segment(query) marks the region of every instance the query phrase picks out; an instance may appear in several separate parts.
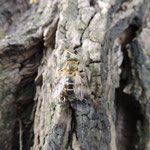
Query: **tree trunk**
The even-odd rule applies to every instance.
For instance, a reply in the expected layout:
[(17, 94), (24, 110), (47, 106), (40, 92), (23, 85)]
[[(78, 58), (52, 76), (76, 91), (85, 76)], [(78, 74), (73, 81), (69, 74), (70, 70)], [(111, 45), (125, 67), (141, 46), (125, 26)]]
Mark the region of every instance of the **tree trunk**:
[(27, 0), (21, 1), (22, 0), (7, 1), (1, 0), (0, 17), (0, 52), (0, 150), (104, 150), (150, 150), (150, 90), (150, 55), (150, 39), (150, 5), (149, 0), (90, 0), (43, 0), (30, 4)]

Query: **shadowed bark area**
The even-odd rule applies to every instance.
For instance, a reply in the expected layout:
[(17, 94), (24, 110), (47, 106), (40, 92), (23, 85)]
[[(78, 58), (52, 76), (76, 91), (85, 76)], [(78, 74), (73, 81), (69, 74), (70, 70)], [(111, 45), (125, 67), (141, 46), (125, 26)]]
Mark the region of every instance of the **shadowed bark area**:
[[(0, 150), (132, 150), (150, 150), (150, 136), (149, 127), (150, 113), (149, 109), (150, 101), (150, 85), (149, 80), (150, 74), (149, 70), (150, 66), (149, 56), (150, 46), (149, 42), (150, 32), (150, 5), (149, 0), (131, 0), (127, 1), (121, 0), (40, 0), (36, 3), (29, 4), (29, 1), (14, 0), (5, 2), (2, 0), (0, 3), (3, 6), (0, 10), (0, 114), (0, 144)], [(12, 6), (12, 10), (7, 8)]]

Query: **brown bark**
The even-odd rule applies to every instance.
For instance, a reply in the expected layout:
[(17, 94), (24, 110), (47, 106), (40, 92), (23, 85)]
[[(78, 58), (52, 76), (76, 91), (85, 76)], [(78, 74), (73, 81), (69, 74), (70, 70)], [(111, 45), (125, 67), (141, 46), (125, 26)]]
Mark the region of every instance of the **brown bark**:
[[(48, 0), (42, 0), (35, 4), (30, 5), (27, 0), (23, 2), (17, 1), (0, 2), (4, 6), (0, 11), (0, 17), (3, 18), (0, 22), (0, 127), (0, 150), (23, 150), (40, 150), (118, 150), (149, 150), (150, 146), (149, 119), (150, 121), (149, 102), (150, 104), (149, 95), (149, 74), (150, 76), (149, 67), (149, 45), (150, 26), (149, 22), (150, 18), (149, 12), (150, 4), (148, 0), (134, 0), (125, 2), (121, 0), (116, 1), (106, 0)], [(79, 86), (85, 98), (81, 99), (75, 95), (75, 92), (66, 92), (63, 87), (60, 93), (54, 98), (52, 95), (56, 88), (61, 87), (59, 82), (64, 76), (61, 70), (65, 70), (65, 66), (70, 58), (74, 59), (79, 58), (78, 70), (75, 70), (75, 76), (72, 75), (73, 83), (77, 83), (77, 75), (80, 72), (81, 79), (83, 83), (83, 87)], [(73, 54), (69, 54), (64, 48), (68, 49)], [(12, 7), (12, 10), (8, 11), (8, 6)]]

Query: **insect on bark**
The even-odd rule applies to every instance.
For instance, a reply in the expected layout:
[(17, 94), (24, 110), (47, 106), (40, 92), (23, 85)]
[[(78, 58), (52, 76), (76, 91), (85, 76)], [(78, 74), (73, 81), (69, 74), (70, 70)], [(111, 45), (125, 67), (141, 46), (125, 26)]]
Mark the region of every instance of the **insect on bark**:
[(72, 53), (68, 50), (64, 48), (70, 55), (75, 56), (72, 58), (67, 59), (67, 60), (64, 67), (62, 68), (60, 78), (58, 80), (53, 92), (52, 93), (52, 97), (54, 98), (58, 97), (61, 93), (64, 93), (68, 95), (68, 96), (74, 94), (77, 99), (82, 100), (84, 99), (85, 91), (89, 91), (88, 85), (86, 81), (82, 78), (80, 72), (78, 68), (79, 64), (79, 59), (80, 61), (81, 57), (76, 55)]

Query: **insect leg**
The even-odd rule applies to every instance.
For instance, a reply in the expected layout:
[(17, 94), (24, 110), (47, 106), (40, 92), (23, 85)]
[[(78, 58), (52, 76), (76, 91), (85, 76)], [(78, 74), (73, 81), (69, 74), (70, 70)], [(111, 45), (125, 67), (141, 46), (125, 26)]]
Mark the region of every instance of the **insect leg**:
[(81, 59), (81, 56), (77, 56), (77, 55), (71, 52), (65, 48), (63, 49), (66, 50), (70, 55), (74, 55), (78, 58)]
[(66, 69), (69, 63), (68, 60), (62, 70), (64, 72), (66, 72)]

